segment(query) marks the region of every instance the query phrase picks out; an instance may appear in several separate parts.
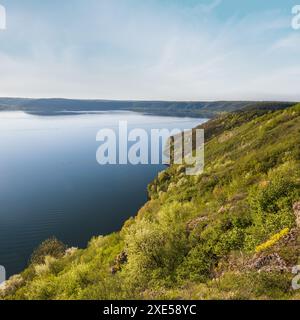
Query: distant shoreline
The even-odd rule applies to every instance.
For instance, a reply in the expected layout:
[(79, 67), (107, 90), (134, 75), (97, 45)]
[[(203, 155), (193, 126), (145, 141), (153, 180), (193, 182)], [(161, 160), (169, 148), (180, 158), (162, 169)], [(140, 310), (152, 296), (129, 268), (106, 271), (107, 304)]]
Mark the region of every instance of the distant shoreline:
[(196, 102), (154, 101), (133, 101), (101, 100), (51, 99), (33, 99), (11, 98), (0, 98), (0, 111), (23, 111), (30, 114), (45, 116), (82, 113), (86, 112), (90, 113), (120, 111), (128, 111), (141, 113), (151, 115), (180, 117), (201, 118), (213, 118), (217, 115), (224, 112), (231, 112), (241, 110), (248, 110), (254, 108), (268, 109), (275, 110), (284, 109), (296, 103), (290, 102), (234, 101)]

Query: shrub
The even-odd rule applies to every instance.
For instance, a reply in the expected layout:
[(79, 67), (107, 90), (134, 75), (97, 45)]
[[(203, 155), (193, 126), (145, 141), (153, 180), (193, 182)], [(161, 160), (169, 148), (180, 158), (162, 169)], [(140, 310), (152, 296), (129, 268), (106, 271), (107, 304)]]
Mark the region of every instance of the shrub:
[(177, 279), (180, 281), (190, 280), (192, 281), (205, 282), (210, 276), (211, 271), (213, 263), (212, 254), (200, 245), (192, 249), (177, 270)]
[(284, 229), (278, 233), (272, 236), (269, 240), (262, 244), (256, 247), (255, 251), (258, 253), (267, 249), (273, 246), (274, 245), (281, 239), (289, 233), (289, 229), (287, 228)]
[(252, 250), (263, 241), (272, 235), (277, 233), (284, 229), (288, 228), (291, 229), (295, 224), (295, 218), (292, 211), (292, 206), (294, 202), (299, 196), (299, 186), (291, 171), (290, 173), (283, 164), (283, 166), (269, 173), (266, 181), (259, 186), (255, 186), (250, 192), (248, 199), (250, 205), (253, 222), (253, 226), (248, 229), (246, 240), (246, 246), (248, 250)]
[(219, 256), (221, 257), (225, 255), (231, 251), (242, 249), (244, 242), (244, 233), (242, 229), (236, 228), (234, 228), (220, 235), (220, 239), (218, 243), (215, 246), (213, 251)]
[(30, 263), (33, 264), (44, 264), (45, 262), (45, 257), (49, 256), (55, 258), (60, 258), (64, 255), (67, 248), (65, 244), (58, 240), (54, 237), (51, 238), (43, 242), (33, 253), (30, 259)]

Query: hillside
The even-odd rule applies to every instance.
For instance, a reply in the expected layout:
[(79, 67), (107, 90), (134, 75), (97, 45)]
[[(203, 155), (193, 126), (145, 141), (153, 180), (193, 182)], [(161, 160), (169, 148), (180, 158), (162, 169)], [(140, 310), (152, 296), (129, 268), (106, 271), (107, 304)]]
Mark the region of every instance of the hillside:
[(293, 290), (291, 284), (294, 277), (292, 270), (300, 261), (300, 104), (283, 109), (265, 107), (258, 110), (253, 106), (244, 110), (221, 115), (202, 126), (206, 133), (205, 155), (206, 159), (205, 173), (198, 176), (185, 176), (183, 166), (171, 166), (157, 177), (149, 186), (149, 200), (134, 218), (129, 219), (118, 233), (93, 238), (86, 249), (73, 248), (65, 250), (64, 246), (54, 239), (44, 243), (33, 255), (31, 263), (23, 273), (10, 279), (0, 293), (3, 299), (216, 299), (300, 299), (300, 290)]
[(112, 110), (131, 111), (156, 115), (186, 117), (212, 118), (221, 113), (256, 107), (266, 107), (276, 106), (276, 108), (285, 108), (294, 104), (287, 102), (260, 102), (238, 101), (195, 102), (155, 101), (122, 101), (100, 100), (86, 100), (64, 99), (32, 99), (10, 98), (0, 98), (0, 111), (7, 111), (11, 110), (18, 111), (23, 111), (27, 113), (38, 115), (57, 115), (70, 114), (80, 112), (108, 111)]

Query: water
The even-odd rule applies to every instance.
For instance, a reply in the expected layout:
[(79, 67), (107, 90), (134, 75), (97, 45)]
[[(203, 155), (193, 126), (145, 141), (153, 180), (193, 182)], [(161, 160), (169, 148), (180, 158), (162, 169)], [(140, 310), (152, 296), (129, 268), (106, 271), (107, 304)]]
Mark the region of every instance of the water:
[(9, 276), (24, 269), (33, 250), (45, 239), (55, 236), (70, 246), (85, 247), (92, 236), (106, 234), (120, 229), (122, 225), (130, 216), (134, 216), (139, 208), (147, 201), (147, 186), (164, 167), (163, 165), (112, 165), (100, 166), (96, 160), (96, 152), (100, 144), (96, 139), (97, 132), (102, 128), (116, 128), (119, 120), (127, 120), (130, 127), (137, 127), (146, 129), (155, 128), (176, 128), (185, 129), (194, 127), (204, 121), (200, 119), (178, 118), (151, 116), (127, 112), (116, 112), (93, 114), (84, 114), (64, 116), (36, 116), (18, 112), (0, 112), (0, 265), (4, 265)]

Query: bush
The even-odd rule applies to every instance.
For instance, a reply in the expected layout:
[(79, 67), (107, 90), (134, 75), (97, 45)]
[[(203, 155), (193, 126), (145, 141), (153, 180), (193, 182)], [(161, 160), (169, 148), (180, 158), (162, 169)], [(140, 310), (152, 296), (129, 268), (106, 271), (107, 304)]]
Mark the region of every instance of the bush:
[(212, 254), (200, 245), (191, 250), (187, 256), (177, 270), (177, 280), (182, 281), (188, 280), (200, 282), (205, 282), (210, 276), (213, 263)]
[(289, 229), (287, 228), (284, 229), (278, 233), (272, 236), (269, 240), (262, 244), (256, 247), (256, 253), (258, 253), (262, 251), (266, 250), (274, 245), (285, 236), (289, 233)]
[(45, 262), (45, 257), (49, 256), (55, 258), (59, 258), (63, 257), (67, 248), (65, 244), (58, 240), (54, 237), (51, 238), (43, 242), (33, 253), (30, 259), (30, 263), (33, 264), (44, 264)]
[(127, 234), (125, 238), (126, 247), (126, 251), (128, 255), (128, 262), (124, 269), (127, 278), (130, 278), (133, 286), (146, 287), (153, 281), (159, 279), (166, 284), (172, 284), (175, 270), (184, 258), (188, 251), (187, 246), (187, 240), (185, 230), (185, 224), (180, 222), (184, 217), (189, 214), (188, 206), (173, 205), (162, 209), (158, 212), (159, 222), (150, 222), (143, 219), (137, 225), (133, 225), (127, 230)]
[(248, 229), (248, 234), (246, 238), (246, 247), (248, 250), (252, 250), (263, 241), (265, 241), (271, 236), (287, 228), (292, 229), (295, 224), (295, 218), (292, 211), (292, 206), (294, 202), (299, 196), (299, 186), (292, 173), (290, 173), (283, 167), (273, 171), (268, 175), (267, 180), (251, 189), (248, 199), (251, 210), (253, 222), (253, 226)]
[(251, 192), (249, 199), (250, 205), (253, 211), (257, 214), (256, 218), (258, 218), (258, 222), (264, 223), (266, 218), (268, 214), (276, 214), (280, 210), (278, 201), (283, 198), (289, 197), (289, 196), (295, 187), (293, 183), (288, 178), (282, 177), (278, 177), (269, 183), (265, 186), (256, 188)]

